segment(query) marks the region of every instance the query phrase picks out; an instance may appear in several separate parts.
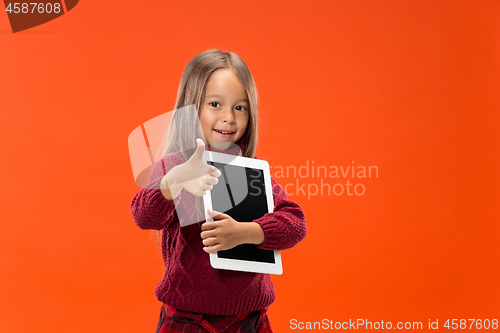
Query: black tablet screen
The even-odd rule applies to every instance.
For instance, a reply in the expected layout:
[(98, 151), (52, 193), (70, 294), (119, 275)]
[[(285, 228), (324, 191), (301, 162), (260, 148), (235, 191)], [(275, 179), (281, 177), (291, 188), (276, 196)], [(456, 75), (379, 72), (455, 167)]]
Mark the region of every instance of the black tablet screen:
[[(220, 170), (222, 174), (219, 178), (219, 182), (215, 185), (211, 191), (211, 195), (212, 207), (214, 211), (224, 212), (239, 222), (251, 222), (269, 212), (268, 208), (263, 171), (262, 170), (224, 164), (216, 162), (208, 162)], [(241, 244), (229, 250), (221, 251), (217, 252), (219, 258), (223, 258), (270, 263), (275, 263), (274, 255), (274, 251), (258, 249), (254, 244)]]

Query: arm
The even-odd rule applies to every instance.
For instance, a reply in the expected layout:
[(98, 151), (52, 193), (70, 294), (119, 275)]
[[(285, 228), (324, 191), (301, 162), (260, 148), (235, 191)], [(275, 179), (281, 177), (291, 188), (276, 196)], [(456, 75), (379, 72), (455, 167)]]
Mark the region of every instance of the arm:
[(298, 243), (306, 236), (307, 230), (304, 213), (301, 207), (293, 201), (289, 200), (283, 188), (272, 178), (274, 205), (274, 211), (271, 213), (267, 213), (259, 219), (253, 221), (260, 225), (264, 233), (264, 242), (256, 247), (267, 250), (282, 250), (293, 247)]
[[(173, 221), (175, 216), (175, 206), (181, 198), (182, 194), (178, 192), (178, 189), (171, 189), (166, 186), (166, 180), (165, 176), (175, 165), (183, 162), (182, 158), (171, 155), (167, 155), (158, 160), (155, 164), (149, 180), (143, 188), (136, 194), (132, 200), (130, 207), (133, 218), (138, 227), (142, 229), (151, 229), (160, 230)], [(176, 199), (171, 200), (172, 196)]]
[(294, 246), (305, 237), (307, 230), (303, 211), (299, 205), (289, 200), (281, 186), (272, 179), (274, 202), (274, 212), (265, 214), (264, 216), (251, 222), (240, 222), (236, 221), (229, 215), (222, 213), (208, 210), (209, 215), (216, 220), (212, 222), (205, 222), (202, 226), (201, 238), (203, 238), (204, 250), (209, 253), (214, 253), (221, 250), (227, 250), (244, 243), (255, 244), (258, 248), (266, 250), (283, 250)]
[(214, 222), (205, 222), (202, 226), (201, 238), (203, 239), (204, 250), (208, 253), (214, 253), (218, 251), (230, 249), (241, 244), (261, 244), (264, 240), (264, 233), (260, 225), (254, 222), (238, 222), (228, 215), (208, 209), (208, 214), (214, 218)]
[(131, 210), (137, 225), (143, 229), (162, 229), (176, 218), (177, 222), (186, 225), (196, 222), (191, 215), (193, 211), (195, 202), (195, 196), (202, 196), (216, 184), (221, 173), (213, 166), (206, 164), (202, 158), (204, 145), (201, 139), (197, 139), (197, 149), (186, 163), (180, 154), (169, 154), (162, 157), (154, 166), (149, 180), (134, 198), (131, 204)]

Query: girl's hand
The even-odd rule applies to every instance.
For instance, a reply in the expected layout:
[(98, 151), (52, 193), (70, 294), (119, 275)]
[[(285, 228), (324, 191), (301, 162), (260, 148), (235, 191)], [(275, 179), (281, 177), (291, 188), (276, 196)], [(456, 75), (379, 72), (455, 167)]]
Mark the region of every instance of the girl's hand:
[(202, 156), (204, 151), (204, 142), (200, 139), (196, 139), (198, 146), (195, 152), (188, 161), (171, 169), (164, 177), (164, 181), (167, 183), (171, 193), (171, 197), (175, 198), (182, 189), (183, 188), (197, 196), (202, 196), (212, 189), (214, 185), (218, 183), (218, 179), (217, 178), (221, 176), (221, 172), (218, 169), (202, 160)]
[(205, 222), (202, 226), (201, 238), (203, 239), (204, 250), (208, 253), (214, 253), (218, 251), (230, 249), (238, 245), (246, 243), (255, 244), (262, 244), (264, 240), (264, 234), (260, 225), (254, 222), (240, 222), (236, 221), (228, 215), (208, 209), (208, 214), (212, 217), (218, 220), (211, 222)]

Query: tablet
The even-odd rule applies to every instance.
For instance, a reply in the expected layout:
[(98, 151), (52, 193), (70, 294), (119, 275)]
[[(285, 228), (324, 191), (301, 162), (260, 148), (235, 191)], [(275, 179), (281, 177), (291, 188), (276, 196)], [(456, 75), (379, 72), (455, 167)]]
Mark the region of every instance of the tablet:
[[(208, 151), (204, 151), (203, 160), (219, 169), (221, 174), (216, 185), (203, 196), (206, 222), (214, 219), (208, 215), (207, 209), (227, 214), (239, 222), (251, 222), (274, 210), (274, 204), (269, 165), (267, 161)], [(242, 244), (230, 249), (210, 254), (210, 261), (213, 268), (271, 274), (282, 274), (282, 267), (280, 251), (259, 249), (253, 244)]]

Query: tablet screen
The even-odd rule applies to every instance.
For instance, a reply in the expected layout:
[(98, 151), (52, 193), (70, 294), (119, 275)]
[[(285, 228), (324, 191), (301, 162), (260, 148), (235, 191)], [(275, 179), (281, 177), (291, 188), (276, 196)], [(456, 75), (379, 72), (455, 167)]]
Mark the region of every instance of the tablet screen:
[[(269, 212), (267, 201), (264, 177), (262, 170), (214, 162), (207, 162), (213, 165), (221, 171), (221, 175), (218, 182), (211, 191), (212, 208), (215, 211), (223, 212), (239, 222), (250, 222), (261, 217), (265, 214)], [(229, 250), (221, 251), (216, 252), (219, 258), (253, 261), (267, 263), (275, 263), (274, 251), (258, 249), (254, 244), (241, 244)], [(241, 175), (246, 174), (246, 181), (241, 181)]]

